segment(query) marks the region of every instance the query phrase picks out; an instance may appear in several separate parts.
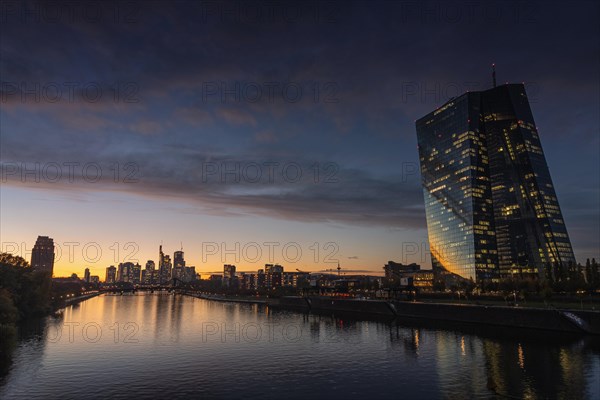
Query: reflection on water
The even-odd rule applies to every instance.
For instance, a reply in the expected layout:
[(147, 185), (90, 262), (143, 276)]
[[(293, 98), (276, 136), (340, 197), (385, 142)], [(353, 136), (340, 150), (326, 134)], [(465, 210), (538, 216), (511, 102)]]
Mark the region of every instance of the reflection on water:
[(17, 343), (16, 333), (16, 329), (12, 326), (8, 326), (0, 325), (0, 379), (8, 373), (10, 366), (12, 362), (12, 354)]
[(288, 312), (257, 305), (212, 302), (183, 296), (143, 294), (127, 296), (101, 296), (66, 309), (61, 318), (50, 317), (22, 329), (8, 374), (0, 381), (0, 398), (64, 397), (69, 398), (159, 398), (163, 397), (292, 398), (320, 397), (375, 398), (505, 398), (600, 398), (600, 346), (597, 338), (585, 338), (527, 331), (454, 325), (419, 321), (360, 321), (345, 317)]

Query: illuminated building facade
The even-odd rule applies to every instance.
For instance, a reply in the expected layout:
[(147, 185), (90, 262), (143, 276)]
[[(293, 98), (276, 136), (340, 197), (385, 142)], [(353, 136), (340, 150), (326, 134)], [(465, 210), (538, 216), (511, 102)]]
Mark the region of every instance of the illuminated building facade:
[(543, 277), (556, 264), (568, 265), (575, 262), (573, 253), (524, 88), (522, 84), (507, 84), (481, 92), (470, 92), (452, 100), (416, 122), (429, 241), (433, 267), (436, 272), (475, 281), (494, 280), (502, 275), (515, 274)]
[(283, 282), (283, 277), (284, 269), (282, 265), (276, 264), (265, 264), (265, 283), (266, 287), (270, 290), (282, 286)]
[(222, 284), (229, 287), (234, 286), (235, 281), (236, 277), (236, 267), (235, 265), (225, 264), (224, 266), (223, 279)]
[(116, 282), (116, 274), (117, 270), (114, 266), (110, 266), (106, 268), (105, 284), (106, 283), (111, 283), (111, 284)]
[(173, 274), (172, 272), (173, 278), (180, 280), (185, 280), (185, 266), (184, 253), (181, 249), (181, 251), (175, 251), (174, 253), (173, 264)]
[(185, 267), (184, 252), (182, 251), (175, 251), (174, 254), (173, 263), (174, 267)]
[(145, 284), (153, 284), (158, 283), (158, 280), (154, 278), (156, 278), (155, 262), (152, 260), (148, 260), (145, 266), (145, 270), (142, 272), (144, 276), (143, 275), (142, 283)]
[(139, 285), (141, 282), (141, 273), (142, 269), (140, 264), (136, 263), (131, 269), (131, 277), (130, 282), (131, 282), (136, 285)]
[(131, 262), (126, 262), (118, 264), (117, 275), (117, 282), (126, 282), (135, 283), (135, 275), (136, 269), (134, 269), (135, 265)]
[(170, 256), (166, 255), (162, 250), (162, 245), (160, 245), (159, 250), (159, 283), (164, 284), (168, 283), (172, 276), (172, 266)]

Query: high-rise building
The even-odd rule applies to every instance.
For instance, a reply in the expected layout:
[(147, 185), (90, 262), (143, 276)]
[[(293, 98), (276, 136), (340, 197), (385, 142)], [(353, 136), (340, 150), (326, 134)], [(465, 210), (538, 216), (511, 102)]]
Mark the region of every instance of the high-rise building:
[(53, 239), (46, 236), (38, 236), (35, 244), (32, 250), (31, 261), (31, 266), (34, 270), (48, 273), (51, 277), (53, 274), (54, 259), (55, 257)]
[(271, 289), (282, 286), (283, 282), (283, 277), (284, 269), (282, 265), (276, 264), (265, 264), (265, 284), (268, 289)]
[(141, 265), (137, 262), (131, 269), (131, 277), (130, 281), (134, 284), (139, 285), (141, 282)]
[(185, 267), (184, 253), (182, 249), (181, 251), (176, 251), (174, 252), (173, 265), (175, 267)]
[[(131, 262), (126, 262), (124, 263), (120, 263), (118, 267), (117, 274), (117, 281), (122, 282), (139, 283), (140, 272), (141, 268), (138, 264), (134, 264)], [(137, 273), (137, 278), (135, 277)]]
[(234, 286), (236, 277), (236, 267), (235, 265), (225, 264), (224, 266), (223, 279), (222, 281), (223, 285), (227, 286), (229, 287)]
[(544, 278), (554, 265), (575, 263), (574, 256), (525, 91), (523, 84), (507, 84), (480, 92), (470, 92), (453, 99), (416, 122), (429, 242), (434, 271), (443, 275), (476, 280), (492, 280), (511, 274)]
[(153, 284), (158, 283), (154, 281), (155, 271), (155, 264), (153, 260), (148, 260), (146, 264), (145, 269), (143, 272), (144, 277), (143, 275), (142, 283), (147, 284)]
[(90, 283), (90, 272), (89, 268), (85, 268), (84, 275), (84, 280), (86, 283)]
[(180, 280), (185, 280), (185, 265), (184, 254), (183, 250), (179, 251), (175, 251), (174, 253), (173, 264), (173, 278)]
[(259, 269), (256, 274), (254, 280), (254, 285), (256, 289), (262, 289), (266, 287), (266, 275), (264, 269)]
[(283, 273), (284, 269), (283, 266), (282, 266), (278, 264), (265, 264), (265, 272), (266, 274), (279, 273)]
[(165, 284), (169, 282), (172, 276), (172, 266), (170, 256), (164, 254), (162, 250), (162, 245), (160, 245), (159, 250), (159, 278), (160, 284)]
[(189, 282), (197, 280), (196, 279), (196, 273), (195, 266), (187, 266), (183, 268), (185, 268), (183, 281), (184, 280), (185, 282)]
[(236, 273), (236, 267), (235, 265), (225, 264), (224, 267), (224, 271), (223, 278), (227, 279), (231, 279), (235, 277)]
[(405, 274), (418, 271), (420, 270), (420, 265), (413, 263), (406, 265), (401, 263), (397, 263), (393, 261), (388, 261), (388, 263), (384, 265), (385, 278), (391, 281), (395, 281), (399, 282), (400, 278)]
[(116, 282), (116, 274), (117, 270), (114, 266), (110, 266), (106, 268), (106, 272), (105, 283), (109, 283), (111, 284)]

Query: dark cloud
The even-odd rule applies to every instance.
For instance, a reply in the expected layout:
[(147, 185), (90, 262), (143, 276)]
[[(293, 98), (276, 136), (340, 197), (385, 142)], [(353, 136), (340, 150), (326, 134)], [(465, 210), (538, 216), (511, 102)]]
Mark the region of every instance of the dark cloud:
[[(104, 179), (91, 186), (82, 181), (68, 187), (79, 190), (114, 190), (154, 197), (168, 196), (192, 203), (191, 210), (229, 215), (243, 213), (293, 219), (422, 228), (425, 224), (418, 174), (402, 175), (418, 162), (414, 121), (454, 95), (491, 86), (489, 64), (496, 61), (499, 81), (526, 82), (550, 165), (562, 165), (555, 178), (558, 194), (567, 193), (562, 204), (576, 246), (597, 251), (599, 238), (590, 234), (588, 221), (597, 221), (600, 211), (594, 206), (599, 180), (597, 151), (586, 157), (576, 156), (598, 146), (598, 4), (594, 2), (475, 2), (471, 1), (325, 2), (290, 3), (254, 2), (54, 2), (63, 11), (55, 21), (43, 15), (47, 2), (11, 2), (0, 17), (1, 131), (0, 155), (4, 163), (65, 162), (134, 163), (139, 167), (140, 182), (128, 186)], [(202, 182), (203, 162), (232, 163), (298, 162), (306, 173), (298, 183), (279, 182), (272, 184)], [(316, 184), (309, 179), (313, 163), (339, 165), (338, 183)], [(73, 102), (65, 90), (57, 101), (50, 101), (52, 84), (64, 89), (77, 82)], [(594, 190), (582, 208), (576, 193), (590, 187)], [(563, 190), (561, 186), (583, 174), (587, 179)], [(94, 88), (100, 88), (102, 96), (90, 101)], [(31, 99), (38, 84), (41, 99)], [(36, 185), (56, 189), (62, 183)], [(89, 18), (99, 6), (99, 18)], [(573, 139), (565, 143), (566, 132)], [(11, 179), (7, 184), (23, 184)]]
[[(165, 148), (155, 153), (129, 154), (127, 160), (135, 160), (128, 168), (117, 159), (113, 161), (93, 162), (87, 167), (83, 161), (73, 167), (73, 183), (69, 179), (69, 163), (79, 159), (93, 160), (93, 154), (88, 154), (49, 160), (46, 155), (38, 154), (38, 164), (32, 163), (5, 162), (2, 166), (4, 183), (55, 190), (120, 191), (141, 196), (176, 199), (196, 205), (196, 212), (223, 215), (239, 215), (244, 213), (279, 218), (316, 222), (341, 222), (349, 224), (399, 226), (410, 228), (422, 228), (424, 218), (421, 189), (415, 182), (403, 182), (402, 176), (376, 177), (364, 171), (343, 168), (336, 164), (329, 165), (331, 172), (317, 177), (314, 167), (309, 161), (297, 158), (292, 160), (260, 159), (240, 159)], [(120, 165), (122, 176), (115, 183), (114, 166)], [(34, 174), (25, 170), (38, 172), (38, 183)], [(57, 178), (57, 170), (61, 170), (62, 178)], [(171, 156), (176, 151), (177, 157)]]

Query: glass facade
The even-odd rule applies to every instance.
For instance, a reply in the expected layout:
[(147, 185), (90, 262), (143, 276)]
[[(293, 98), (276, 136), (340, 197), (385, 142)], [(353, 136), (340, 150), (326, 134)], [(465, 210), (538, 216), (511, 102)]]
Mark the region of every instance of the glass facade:
[(483, 97), (484, 123), (490, 149), (490, 157), (492, 189), (496, 226), (500, 270), (502, 274), (542, 275), (557, 263), (567, 266), (575, 261), (570, 241), (558, 202), (537, 130), (524, 87), (521, 83), (501, 86), (487, 91)]
[(497, 255), (488, 161), (485, 133), (481, 128), (480, 109), (481, 97), (479, 93), (468, 93), (449, 102), (417, 122), (418, 142), (430, 248), (434, 270), (447, 272), (464, 278), (475, 280), (497, 278)]
[(505, 85), (483, 92), (471, 92), (451, 100), (444, 105), (416, 122), (421, 170), (430, 248), (434, 270), (465, 279), (477, 281), (497, 279), (500, 275), (517, 272), (521, 274), (542, 274), (549, 263), (559, 262), (564, 263), (574, 262), (574, 257), (555, 194), (523, 85)]

